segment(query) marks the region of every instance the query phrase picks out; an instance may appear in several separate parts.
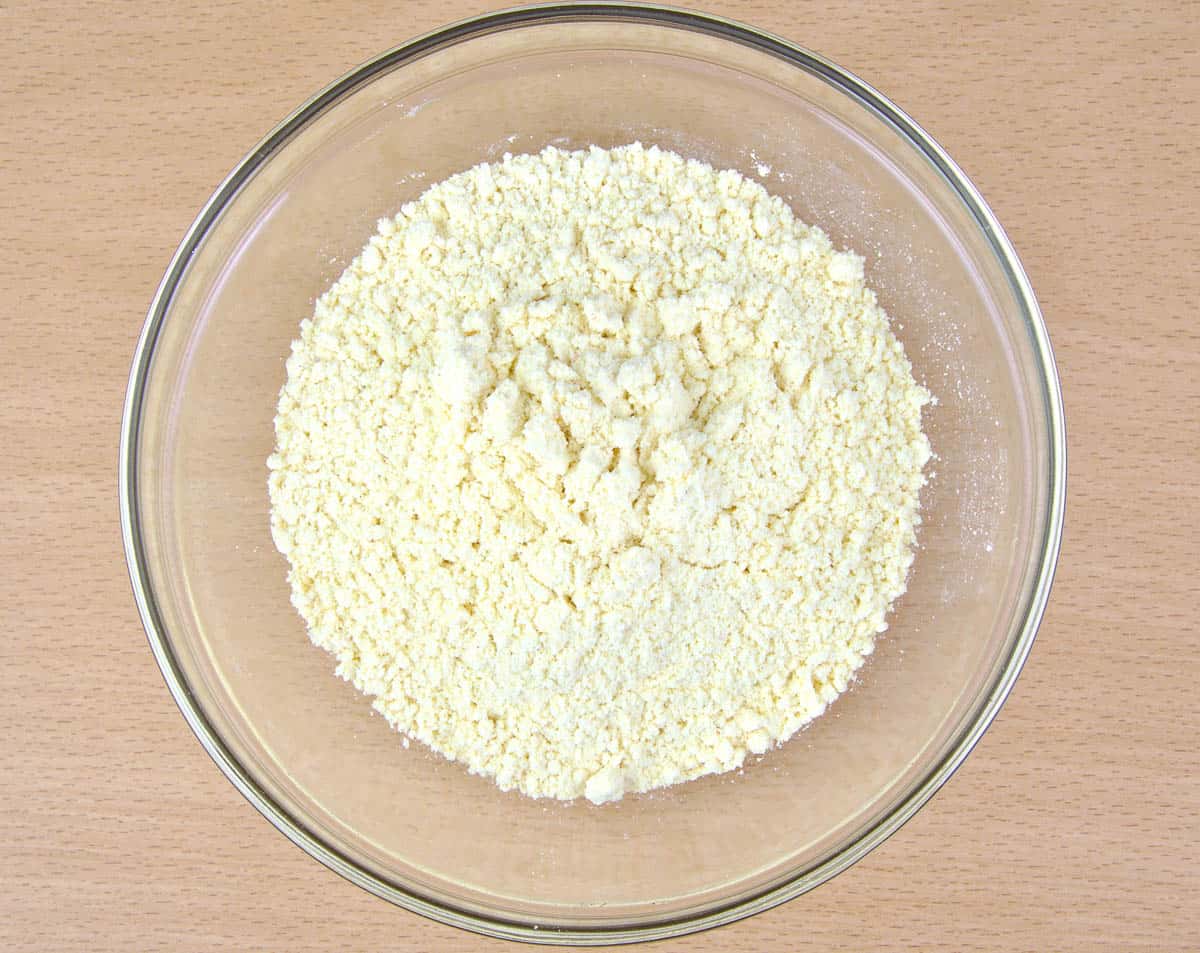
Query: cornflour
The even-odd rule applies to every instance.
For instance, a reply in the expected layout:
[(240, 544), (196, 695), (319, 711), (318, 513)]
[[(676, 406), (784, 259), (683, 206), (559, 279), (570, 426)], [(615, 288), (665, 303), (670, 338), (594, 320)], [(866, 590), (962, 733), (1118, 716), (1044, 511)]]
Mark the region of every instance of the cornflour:
[(784, 202), (738, 174), (636, 144), (618, 149), (511, 156), (448, 178), (388, 220), (301, 325), (279, 401), (270, 477), (274, 540), (289, 561), (293, 600), (312, 636), (397, 729), (498, 783), (531, 796), (604, 801), (732, 768), (794, 734), (844, 691), (905, 586), (929, 446), (919, 424), (928, 393), (918, 385), (854, 254), (836, 252), (824, 232), (797, 222)]

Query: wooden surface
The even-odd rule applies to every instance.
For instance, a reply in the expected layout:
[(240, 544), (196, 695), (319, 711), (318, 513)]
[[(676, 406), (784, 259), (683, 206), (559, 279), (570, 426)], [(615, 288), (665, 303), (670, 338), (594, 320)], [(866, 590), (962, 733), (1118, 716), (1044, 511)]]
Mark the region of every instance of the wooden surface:
[[(1197, 575), (1200, 437), (1200, 275), (1194, 219), (1200, 210), (1200, 60), (1197, 4), (794, 4), (788, 0), (708, 0), (707, 9), (750, 21), (819, 50), (891, 95), (940, 141), (981, 187), (1020, 250), (1045, 311), (1064, 383), (1071, 458), (1067, 537), (1047, 619), (1013, 697), (972, 757), (936, 799), (888, 843), (831, 884), (767, 914), (656, 950), (922, 949), (927, 951), (1200, 949)], [(390, 0), (368, 3), (0, 4), (0, 529), (0, 941), (9, 950), (491, 950), (505, 947), (397, 910), (339, 879), (281, 838), (223, 778), (184, 725), (155, 668), (132, 602), (119, 540), (115, 479), (119, 415), (133, 343), (161, 271), (200, 204), (257, 138), (316, 88), (381, 49), (448, 20), (493, 6), (476, 0)]]

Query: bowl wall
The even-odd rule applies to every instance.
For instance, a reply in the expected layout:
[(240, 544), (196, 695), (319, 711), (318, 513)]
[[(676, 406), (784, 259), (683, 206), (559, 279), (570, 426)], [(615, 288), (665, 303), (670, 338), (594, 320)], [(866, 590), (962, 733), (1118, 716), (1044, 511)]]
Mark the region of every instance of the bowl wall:
[[(340, 871), (411, 908), (500, 933), (636, 930), (671, 932), (776, 900), (817, 883), (860, 855), (941, 783), (1005, 695), (1032, 637), (1056, 543), (1057, 396), (1039, 318), (1002, 237), (990, 229), (962, 183), (865, 91), (827, 65), (713, 22), (610, 13), (495, 22), (384, 57), (330, 91), (260, 147), (209, 208), (155, 304), (131, 394), (127, 474), (135, 578), (160, 660), (190, 719), (229, 774), (296, 839)], [(547, 146), (619, 145), (637, 139), (754, 176), (842, 245), (867, 256), (867, 272), (921, 380), (939, 399), (925, 417), (935, 453), (910, 588), (855, 686), (801, 735), (736, 772), (599, 807), (530, 800), (498, 789), (415, 744), (408, 749), (352, 687), (332, 677), (333, 660), (311, 645), (289, 599), (285, 563), (270, 540), (265, 461), (273, 446), (272, 418), (290, 342), (318, 296), (361, 249), (375, 225), (433, 183), (478, 162)]]

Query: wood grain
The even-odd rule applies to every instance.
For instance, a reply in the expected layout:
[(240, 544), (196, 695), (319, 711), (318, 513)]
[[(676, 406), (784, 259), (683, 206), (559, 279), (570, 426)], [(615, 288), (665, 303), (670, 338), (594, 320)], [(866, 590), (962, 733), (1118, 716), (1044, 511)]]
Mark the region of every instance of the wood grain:
[[(885, 845), (832, 883), (765, 915), (656, 949), (734, 951), (799, 949), (1048, 950), (1200, 949), (1198, 693), (1197, 534), (1200, 529), (1200, 285), (1194, 219), (1200, 204), (1200, 60), (1197, 4), (936, 3), (794, 4), (786, 0), (709, 0), (707, 9), (753, 22), (820, 51), (893, 96), (956, 157), (989, 199), (1025, 259), (1058, 352), (1068, 414), (1071, 469), (1067, 538), (1048, 617), (1014, 695), (973, 756), (933, 803)], [(224, 780), (185, 727), (158, 675), (134, 610), (121, 551), (115, 489), (118, 420), (133, 343), (163, 266), (208, 192), (266, 129), (327, 80), (404, 37), (496, 4), (461, 0), (363, 3), (19, 3), (0, 6), (0, 288), (0, 632), (0, 946), (12, 950), (500, 950), (504, 945), (439, 926), (367, 896), (288, 845)]]

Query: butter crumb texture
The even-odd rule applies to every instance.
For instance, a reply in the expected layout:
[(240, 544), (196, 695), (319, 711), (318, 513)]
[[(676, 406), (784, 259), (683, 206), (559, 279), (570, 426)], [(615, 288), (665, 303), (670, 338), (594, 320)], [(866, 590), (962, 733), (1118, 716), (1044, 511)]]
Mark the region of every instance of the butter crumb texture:
[(289, 562), (292, 598), (312, 637), (396, 729), (507, 788), (534, 796), (602, 802), (730, 769), (792, 736), (843, 692), (885, 626), (889, 606), (905, 589), (929, 444), (921, 429), (921, 408), (928, 400), (863, 275), (862, 258), (835, 250), (825, 233), (796, 220), (786, 204), (739, 174), (634, 143), (620, 148), (514, 156), (452, 176), (388, 219), (301, 325), (280, 394), (269, 482), (274, 540)]

